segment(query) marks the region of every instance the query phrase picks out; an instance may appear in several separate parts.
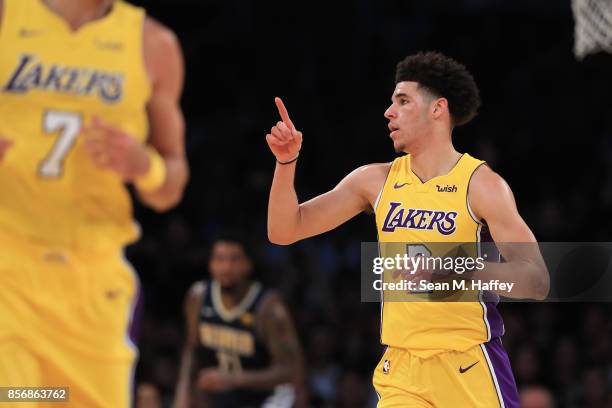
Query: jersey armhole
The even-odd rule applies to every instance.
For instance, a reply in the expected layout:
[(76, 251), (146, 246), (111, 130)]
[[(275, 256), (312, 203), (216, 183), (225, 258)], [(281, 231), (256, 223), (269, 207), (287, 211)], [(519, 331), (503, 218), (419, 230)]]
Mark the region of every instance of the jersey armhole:
[(139, 43), (141, 47), (140, 52), (140, 58), (138, 58), (140, 69), (142, 74), (142, 78), (146, 85), (147, 92), (146, 93), (146, 100), (147, 104), (151, 99), (153, 95), (153, 87), (154, 89), (153, 79), (150, 75), (147, 66), (145, 42), (147, 20), (151, 17), (147, 15), (145, 10), (142, 10), (141, 21), (141, 28), (139, 32), (140, 35), (138, 43)]
[(478, 218), (473, 211), (470, 204), (469, 199), (469, 192), (472, 178), (476, 171), (483, 165), (488, 166), (488, 164), (487, 163), (483, 161), (477, 166), (472, 171), (468, 180), (466, 192), (466, 207), (470, 216), (475, 223), (480, 227), (482, 227), (486, 225), (480, 220)]
[(384, 182), (380, 190), (374, 203), (373, 212), (376, 217), (376, 213), (378, 205), (380, 201), (385, 190), (387, 184), (389, 180), (390, 176), (394, 169), (394, 165), (396, 164), (397, 159), (390, 163), (389, 170), (387, 174)]

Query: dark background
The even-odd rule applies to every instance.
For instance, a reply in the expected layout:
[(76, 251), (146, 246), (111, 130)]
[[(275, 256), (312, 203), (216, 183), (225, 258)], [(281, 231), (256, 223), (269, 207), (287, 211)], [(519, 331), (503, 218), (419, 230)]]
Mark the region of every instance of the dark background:
[[(207, 252), (212, 235), (228, 226), (241, 228), (253, 238), (264, 267), (259, 271), (267, 282), (279, 288), (292, 311), (308, 361), (307, 375), (312, 406), (360, 407), (373, 403), (370, 376), (380, 356), (378, 305), (359, 303), (359, 243), (377, 239), (373, 217), (364, 214), (330, 233), (284, 248), (268, 243), (265, 228), (268, 191), (275, 163), (263, 137), (278, 119), (272, 97), (282, 96), (297, 127), (305, 133), (295, 186), (302, 201), (328, 190), (353, 169), (366, 163), (390, 161), (395, 157), (383, 114), (393, 90), (394, 66), (402, 57), (420, 50), (440, 50), (465, 64), (480, 85), (483, 107), (473, 122), (454, 131), (455, 148), (486, 160), (512, 187), (521, 213), (540, 241), (610, 241), (612, 198), (612, 79), (612, 56), (598, 53), (578, 63), (572, 54), (574, 25), (569, 0), (341, 1), (294, 2), (242, 0), (146, 0), (133, 2), (145, 6), (150, 14), (174, 30), (182, 43), (186, 64), (186, 81), (182, 104), (187, 121), (187, 148), (192, 174), (182, 205), (162, 216), (137, 206), (136, 213), (143, 226), (144, 238), (127, 251), (142, 279), (146, 305), (140, 340), (141, 356), (136, 379), (156, 384), (167, 403), (172, 397), (183, 336), (182, 301), (189, 284), (207, 276)], [(559, 407), (612, 407), (612, 309), (609, 304), (502, 304), (506, 327), (505, 343), (519, 386), (543, 385), (552, 391)]]

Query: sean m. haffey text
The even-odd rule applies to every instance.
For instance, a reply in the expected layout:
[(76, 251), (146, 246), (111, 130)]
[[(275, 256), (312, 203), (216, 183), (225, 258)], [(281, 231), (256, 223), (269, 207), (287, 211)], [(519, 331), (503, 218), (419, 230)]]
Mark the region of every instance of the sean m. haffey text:
[[(393, 257), (374, 257), (372, 270), (376, 275), (381, 275), (386, 271), (400, 272), (414, 275), (417, 271), (424, 270), (432, 271), (432, 273), (444, 275), (452, 273), (462, 274), (467, 271), (482, 271), (485, 267), (485, 259), (481, 257), (453, 257), (413, 256), (397, 254)], [(374, 290), (407, 290), (411, 291), (418, 290), (451, 290), (451, 284), (447, 282), (434, 283), (424, 280), (417, 282), (402, 280), (398, 282), (385, 282), (377, 279), (374, 283)], [(472, 280), (468, 287), (465, 281), (453, 281), (452, 290), (506, 290), (511, 291), (515, 283), (503, 282), (496, 280), (486, 281)]]

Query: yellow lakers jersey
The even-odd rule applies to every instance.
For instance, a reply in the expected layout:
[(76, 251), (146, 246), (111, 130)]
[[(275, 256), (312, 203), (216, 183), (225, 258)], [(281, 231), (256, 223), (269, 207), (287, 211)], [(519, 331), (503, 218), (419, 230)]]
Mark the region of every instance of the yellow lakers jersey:
[(130, 197), (121, 179), (113, 171), (96, 169), (85, 149), (81, 131), (95, 115), (144, 142), (148, 132), (146, 106), (151, 90), (143, 58), (143, 38), (144, 10), (115, 0), (108, 15), (73, 31), (62, 18), (47, 8), (41, 0), (4, 0), (3, 16), (0, 27), (0, 135), (15, 142), (0, 165), (0, 228), (3, 232), (59, 248), (98, 250), (115, 249), (138, 238), (138, 227), (133, 221)]
[[(477, 220), (470, 209), (467, 197), (470, 179), (474, 172), (483, 162), (464, 153), (448, 174), (422, 182), (411, 170), (410, 155), (397, 158), (392, 164), (386, 181), (375, 205), (375, 213), (381, 256), (393, 256), (398, 252), (410, 253), (413, 249), (419, 254), (437, 256), (443, 256), (446, 249), (456, 246), (451, 243), (478, 243), (484, 225)], [(493, 302), (486, 303), (478, 292), (474, 295), (474, 301), (434, 302), (423, 299), (416, 301), (399, 301), (390, 297), (390, 293), (383, 292), (381, 338), (382, 344), (405, 349), (419, 356), (425, 358), (440, 352), (451, 350), (463, 351), (501, 335), (503, 330), (501, 320)], [(404, 291), (403, 296), (420, 296), (416, 294), (406, 295)]]

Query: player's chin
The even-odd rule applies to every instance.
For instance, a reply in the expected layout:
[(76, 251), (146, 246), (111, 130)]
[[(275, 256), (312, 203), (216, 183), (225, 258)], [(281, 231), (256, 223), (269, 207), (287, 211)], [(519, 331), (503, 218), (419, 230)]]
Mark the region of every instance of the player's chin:
[(404, 152), (405, 146), (405, 145), (406, 144), (395, 141), (393, 143), (394, 149), (396, 153), (400, 153)]

